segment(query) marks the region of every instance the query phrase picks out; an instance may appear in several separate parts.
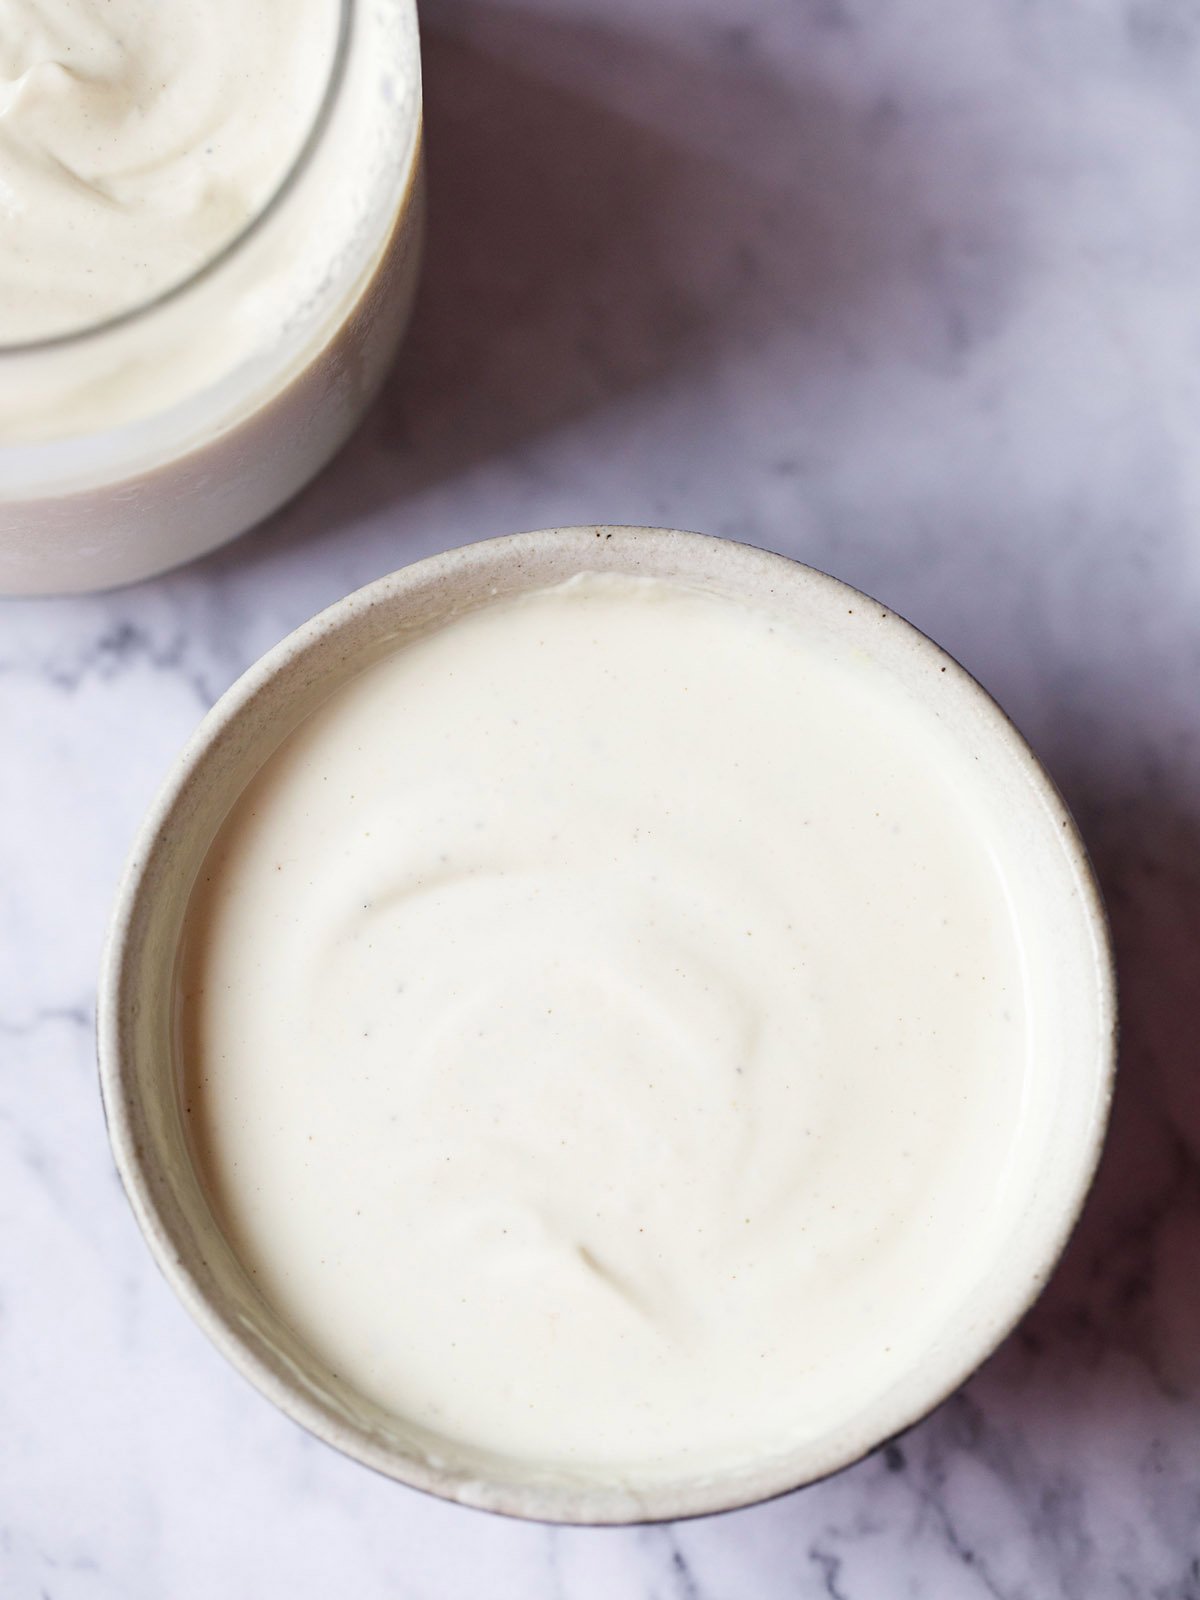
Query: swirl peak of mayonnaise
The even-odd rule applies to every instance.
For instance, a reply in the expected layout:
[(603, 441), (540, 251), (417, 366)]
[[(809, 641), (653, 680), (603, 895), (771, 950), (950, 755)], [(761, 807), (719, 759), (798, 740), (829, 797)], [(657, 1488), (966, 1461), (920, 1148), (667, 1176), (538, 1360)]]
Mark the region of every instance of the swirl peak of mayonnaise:
[(0, 345), (17, 344), (74, 332), (133, 309), (180, 284), (230, 243), (267, 203), (296, 159), (319, 111), (334, 60), (340, 13), (339, 0), (210, 0), (202, 7), (175, 0), (0, 0)]

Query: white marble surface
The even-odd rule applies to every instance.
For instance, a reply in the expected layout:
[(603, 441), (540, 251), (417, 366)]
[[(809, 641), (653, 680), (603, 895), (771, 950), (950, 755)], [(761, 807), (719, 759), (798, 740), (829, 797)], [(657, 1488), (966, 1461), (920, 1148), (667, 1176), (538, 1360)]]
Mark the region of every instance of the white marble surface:
[[(1191, 0), (548, 0), (536, 5), (426, 6), (432, 230), (425, 287), (408, 353), (361, 434), (317, 484), (267, 529), (192, 570), (110, 597), (0, 607), (0, 1593), (8, 1600), (305, 1600), (318, 1596), (420, 1600), (866, 1600), (1200, 1595), (1200, 212), (1200, 8)], [(1111, 899), (1123, 969), (1126, 1042), (1113, 1134), (1085, 1222), (1041, 1305), (968, 1389), (891, 1450), (812, 1490), (739, 1514), (667, 1529), (557, 1532), (458, 1511), (376, 1479), (308, 1439), (261, 1400), (209, 1349), (153, 1270), (112, 1173), (96, 1092), (90, 1024), (98, 946), (121, 859), (152, 789), (204, 708), (263, 649), (320, 606), (406, 560), (496, 531), (590, 520), (657, 522), (730, 534), (800, 556), (876, 593), (945, 643), (999, 696), (1049, 764), (1081, 818)]]

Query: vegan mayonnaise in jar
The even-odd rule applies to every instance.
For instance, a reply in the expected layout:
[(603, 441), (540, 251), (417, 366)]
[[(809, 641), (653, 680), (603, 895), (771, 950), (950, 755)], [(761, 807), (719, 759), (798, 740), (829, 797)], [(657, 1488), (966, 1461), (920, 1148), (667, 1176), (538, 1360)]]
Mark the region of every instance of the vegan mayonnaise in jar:
[(420, 66), (413, 0), (212, 0), (202, 8), (172, 0), (116, 0), (97, 8), (64, 0), (0, 0), (0, 594), (66, 592), (120, 585), (181, 563), (245, 531), (294, 494), (343, 443), (381, 383), (406, 323), (416, 280), (422, 220)]

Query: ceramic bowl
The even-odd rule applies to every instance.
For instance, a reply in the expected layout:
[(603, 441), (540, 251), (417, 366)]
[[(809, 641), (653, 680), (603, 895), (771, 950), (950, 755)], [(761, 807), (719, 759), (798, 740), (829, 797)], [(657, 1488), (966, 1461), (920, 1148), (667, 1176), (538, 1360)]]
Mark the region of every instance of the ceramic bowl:
[[(102, 1091), (117, 1167), (147, 1241), (166, 1277), (206, 1333), (244, 1375), (293, 1419), (350, 1456), (400, 1481), (464, 1504), (559, 1523), (610, 1523), (679, 1518), (751, 1503), (814, 1481), (850, 1463), (920, 1418), (961, 1384), (1006, 1335), (1045, 1283), (1079, 1211), (1101, 1148), (1114, 1066), (1115, 995), (1106, 919), (1086, 853), (1061, 797), (1018, 733), (968, 673), (896, 614), (831, 578), (784, 558), (723, 540), (655, 529), (588, 527), (549, 530), (478, 543), (417, 563), (361, 589), (300, 628), (251, 668), (212, 709), (173, 768), (139, 835), (118, 897), (101, 979), (98, 1025)], [(256, 1294), (214, 1222), (189, 1155), (182, 1119), (174, 1021), (176, 956), (191, 887), (215, 833), (246, 784), (291, 730), (336, 687), (408, 636), (434, 627), (450, 615), (587, 570), (654, 575), (749, 600), (820, 637), (866, 653), (928, 704), (976, 758), (1008, 816), (1036, 883), (1037, 959), (1029, 978), (1052, 1011), (1054, 1050), (1026, 1096), (1033, 1151), (1005, 1243), (978, 1288), (916, 1370), (901, 1373), (887, 1394), (816, 1439), (722, 1477), (637, 1488), (617, 1482), (572, 1483), (448, 1445), (435, 1451), (332, 1375)]]

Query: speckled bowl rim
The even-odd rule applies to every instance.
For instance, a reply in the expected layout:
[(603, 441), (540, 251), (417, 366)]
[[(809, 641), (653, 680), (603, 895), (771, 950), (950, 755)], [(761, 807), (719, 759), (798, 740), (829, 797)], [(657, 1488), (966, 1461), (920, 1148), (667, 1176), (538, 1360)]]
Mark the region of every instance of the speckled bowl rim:
[[(1038, 1297), (1078, 1221), (1104, 1146), (1117, 1062), (1116, 970), (1106, 909), (1084, 842), (1059, 790), (1010, 719), (961, 664), (898, 614), (836, 578), (779, 554), (708, 535), (639, 526), (589, 525), (547, 529), (475, 542), (412, 563), (348, 595), (297, 628), (243, 673), (208, 712), (168, 774), (135, 839), (117, 895), (102, 963), (97, 1006), (97, 1046), (103, 1108), (117, 1171), (152, 1254), (166, 1279), (206, 1335), (243, 1376), (294, 1421), (350, 1458), (411, 1487), (463, 1505), (528, 1520), (571, 1525), (626, 1525), (711, 1515), (756, 1504), (820, 1481), (859, 1461), (936, 1410), (993, 1354)], [(957, 675), (995, 739), (1016, 759), (1037, 800), (1061, 817), (1061, 841), (1079, 891), (1083, 930), (1091, 941), (1099, 1006), (1093, 1119), (1069, 1193), (1053, 1228), (1047, 1226), (1029, 1282), (1006, 1311), (948, 1361), (919, 1403), (847, 1438), (800, 1473), (777, 1458), (763, 1468), (695, 1484), (565, 1491), (540, 1484), (473, 1479), (386, 1444), (364, 1429), (317, 1406), (307, 1391), (267, 1364), (220, 1312), (196, 1278), (157, 1206), (131, 1112), (131, 1063), (121, 1011), (122, 981), (136, 958), (130, 932), (146, 885), (146, 869), (170, 824), (176, 805), (219, 738), (269, 681), (293, 669), (311, 647), (382, 603), (394, 607), (434, 579), (449, 587), (462, 576), (534, 557), (551, 542), (576, 541), (583, 571), (595, 540), (615, 540), (625, 547), (649, 541), (712, 557), (719, 545), (722, 561), (760, 580), (773, 577), (788, 585), (833, 586), (838, 595), (872, 607), (906, 632), (912, 650), (932, 653), (941, 670)]]

